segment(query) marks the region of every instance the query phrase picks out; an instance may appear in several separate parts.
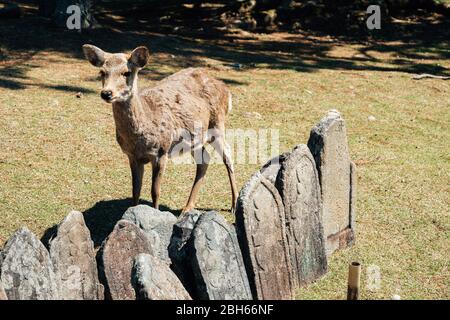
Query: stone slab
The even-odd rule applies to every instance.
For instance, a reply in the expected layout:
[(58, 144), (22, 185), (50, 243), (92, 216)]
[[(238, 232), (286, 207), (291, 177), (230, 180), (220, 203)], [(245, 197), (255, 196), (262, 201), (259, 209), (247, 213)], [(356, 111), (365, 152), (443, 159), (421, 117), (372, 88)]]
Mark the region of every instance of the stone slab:
[(106, 298), (114, 300), (135, 300), (136, 296), (134, 288), (132, 284), (132, 270), (134, 257), (142, 253), (153, 254), (151, 245), (145, 233), (133, 223), (125, 220), (119, 220), (115, 227), (102, 246), (101, 253), (102, 262), (101, 269), (105, 282)]
[(170, 263), (170, 257), (169, 259), (168, 249), (173, 230), (173, 225), (177, 222), (177, 218), (172, 213), (168, 212), (160, 211), (152, 207), (145, 205), (139, 205), (129, 208), (124, 214), (122, 219), (130, 221), (134, 223), (144, 231), (148, 238), (152, 246), (155, 255), (166, 262)]
[(258, 171), (247, 183), (241, 191), (239, 195), (236, 213), (236, 229), (246, 268), (253, 297), (259, 300), (272, 299), (276, 300), (283, 299), (291, 299), (293, 295), (293, 278), (290, 264), (289, 251), (286, 235), (286, 225), (283, 204), (280, 196), (277, 190), (270, 181)]
[(283, 201), (285, 211), (287, 228), (287, 237), (294, 279), (297, 286), (309, 283), (319, 278), (325, 274), (327, 270), (327, 259), (325, 249), (325, 242), (322, 223), (322, 207), (319, 181), (314, 159), (306, 145), (298, 145), (290, 152), (283, 155), (278, 176), (277, 177), (276, 185)]
[(156, 257), (149, 254), (139, 254), (134, 260), (132, 275), (133, 285), (136, 291), (137, 300), (191, 300), (191, 298), (177, 277), (170, 268), (166, 262)]
[(335, 110), (330, 110), (326, 116), (311, 130), (308, 146), (315, 160), (321, 186), (323, 206), (323, 219), (324, 233), (327, 240), (326, 251), (328, 255), (338, 249), (346, 247), (354, 243), (355, 236), (356, 190), (356, 171), (350, 160), (347, 137), (345, 122), (340, 113)]
[(60, 278), (61, 289), (60, 294), (61, 299), (66, 300), (103, 300), (103, 286), (99, 283), (96, 259), (96, 254), (89, 230), (86, 226), (82, 212), (73, 211), (57, 226), (56, 236), (49, 242), (51, 260)]
[(7, 242), (2, 252), (0, 279), (9, 300), (59, 300), (59, 285), (58, 278), (52, 265), (48, 251), (38, 238), (24, 227), (14, 233)]
[(227, 222), (221, 215), (213, 211), (202, 214), (194, 229), (190, 243), (190, 258), (196, 281), (198, 298), (206, 300), (251, 300), (252, 296), (241, 252), (234, 227)]

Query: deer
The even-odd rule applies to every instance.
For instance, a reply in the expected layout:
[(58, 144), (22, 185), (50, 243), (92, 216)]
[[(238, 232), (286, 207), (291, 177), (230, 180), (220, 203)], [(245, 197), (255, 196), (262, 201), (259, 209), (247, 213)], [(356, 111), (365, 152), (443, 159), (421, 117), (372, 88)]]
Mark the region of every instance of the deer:
[[(225, 120), (232, 107), (232, 95), (225, 83), (211, 76), (202, 68), (186, 68), (159, 81), (153, 86), (140, 90), (138, 86), (138, 75), (140, 70), (146, 66), (150, 58), (149, 48), (142, 46), (137, 47), (130, 54), (120, 53), (109, 53), (93, 45), (85, 44), (81, 47), (87, 60), (94, 66), (100, 69), (100, 77), (102, 81), (101, 98), (107, 103), (112, 104), (113, 117), (115, 122), (116, 139), (121, 149), (128, 157), (132, 181), (132, 206), (139, 205), (144, 173), (144, 165), (150, 163), (152, 167), (152, 177), (151, 194), (153, 207), (159, 209), (161, 182), (169, 158), (179, 155), (171, 151), (181, 144), (185, 144), (196, 161), (196, 173), (187, 203), (181, 211), (182, 215), (194, 209), (198, 194), (205, 177), (211, 157), (205, 147), (209, 143), (220, 156), (226, 168), (231, 189), (231, 211), (235, 212), (237, 192), (233, 164), (230, 152), (230, 148), (225, 139)], [(186, 139), (186, 137), (201, 136), (197, 139)], [(195, 157), (196, 151), (200, 152), (201, 157)]]

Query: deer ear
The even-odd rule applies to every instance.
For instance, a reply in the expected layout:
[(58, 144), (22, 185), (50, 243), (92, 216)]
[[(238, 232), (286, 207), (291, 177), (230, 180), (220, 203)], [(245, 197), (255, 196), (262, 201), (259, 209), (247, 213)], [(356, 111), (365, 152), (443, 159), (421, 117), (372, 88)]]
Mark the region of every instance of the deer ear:
[(95, 46), (86, 44), (82, 46), (83, 51), (86, 58), (91, 64), (97, 67), (101, 67), (104, 63), (106, 58), (106, 52)]
[(132, 63), (139, 67), (139, 68), (143, 68), (147, 63), (149, 59), (150, 54), (148, 48), (144, 46), (140, 46), (133, 50), (129, 59), (131, 63)]

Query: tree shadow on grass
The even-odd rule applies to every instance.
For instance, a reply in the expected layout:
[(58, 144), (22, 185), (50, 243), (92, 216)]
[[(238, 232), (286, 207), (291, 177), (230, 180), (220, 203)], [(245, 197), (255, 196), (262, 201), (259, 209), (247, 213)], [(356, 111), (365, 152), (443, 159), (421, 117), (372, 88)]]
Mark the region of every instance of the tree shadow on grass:
[[(311, 32), (280, 36), (260, 37), (251, 33), (239, 34), (206, 27), (206, 23), (199, 17), (186, 15), (186, 20), (166, 22), (159, 21), (164, 6), (153, 8), (151, 12), (147, 12), (138, 6), (132, 10), (125, 4), (109, 8), (102, 2), (97, 13), (97, 17), (103, 27), (79, 33), (52, 28), (48, 20), (37, 16), (37, 9), (27, 6), (25, 17), (10, 22), (0, 21), (0, 69), (5, 68), (0, 74), (0, 86), (9, 89), (23, 89), (32, 59), (22, 59), (19, 64), (14, 61), (29, 53), (52, 52), (69, 58), (84, 59), (80, 47), (85, 43), (91, 43), (111, 52), (128, 52), (138, 45), (147, 45), (153, 55), (149, 65), (141, 72), (146, 79), (159, 80), (174, 70), (189, 67), (210, 67), (210, 59), (223, 66), (243, 65), (237, 70), (266, 69), (293, 70), (299, 72), (314, 72), (325, 69), (332, 70), (361, 70), (410, 73), (432, 73), (446, 75), (450, 72), (445, 66), (430, 62), (449, 58), (448, 38), (450, 34), (450, 21), (442, 18), (424, 19), (411, 23), (386, 25), (379, 33), (374, 33), (372, 38), (368, 39), (317, 36)], [(329, 54), (335, 49), (348, 44), (360, 45), (359, 56), (337, 57)], [(372, 53), (391, 54), (390, 58), (377, 59)], [(162, 66), (171, 66), (170, 71), (160, 71)], [(246, 85), (246, 83), (232, 83), (232, 85)], [(136, 18), (136, 13), (141, 13), (140, 18)], [(5, 67), (1, 60), (8, 62)], [(150, 13), (152, 17), (145, 17)]]
[(96, 93), (96, 91), (91, 89), (85, 88), (80, 86), (64, 85), (39, 85), (40, 87), (53, 90), (69, 92), (73, 93), (77, 93), (79, 92), (87, 94), (90, 93)]

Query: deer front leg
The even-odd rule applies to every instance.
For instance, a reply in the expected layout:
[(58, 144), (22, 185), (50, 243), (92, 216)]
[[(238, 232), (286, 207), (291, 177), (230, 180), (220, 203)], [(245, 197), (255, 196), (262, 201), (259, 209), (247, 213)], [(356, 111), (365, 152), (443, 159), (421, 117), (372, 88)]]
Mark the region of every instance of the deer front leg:
[(153, 170), (152, 173), (152, 187), (151, 191), (153, 207), (157, 209), (159, 209), (159, 202), (161, 185), (162, 177), (164, 172), (168, 157), (166, 153), (160, 157), (152, 161)]
[(132, 176), (132, 195), (133, 199), (132, 201), (134, 206), (138, 205), (142, 186), (142, 183), (144, 171), (144, 164), (137, 161), (133, 158), (130, 157), (129, 159)]

